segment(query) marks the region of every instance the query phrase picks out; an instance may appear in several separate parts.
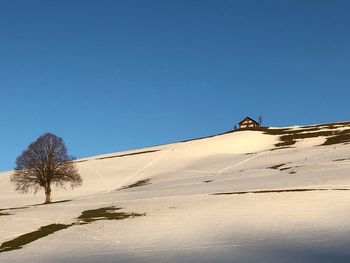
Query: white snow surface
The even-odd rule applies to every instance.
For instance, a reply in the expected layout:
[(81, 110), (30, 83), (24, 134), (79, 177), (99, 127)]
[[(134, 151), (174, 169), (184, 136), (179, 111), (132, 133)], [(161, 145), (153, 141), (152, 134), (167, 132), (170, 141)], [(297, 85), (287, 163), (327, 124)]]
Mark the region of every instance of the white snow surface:
[[(0, 262), (34, 262), (39, 263), (74, 262), (78, 263), (115, 262), (194, 262), (350, 262), (350, 190), (350, 145), (342, 143), (325, 146), (326, 137), (298, 139), (290, 148), (276, 148), (275, 144), (279, 142), (279, 136), (266, 134), (261, 131), (238, 131), (208, 138), (170, 144), (126, 152), (109, 154), (78, 160), (76, 164), (83, 179), (83, 185), (73, 190), (54, 189), (53, 201), (70, 200), (46, 205), (39, 205), (44, 199), (43, 193), (22, 195), (15, 192), (9, 178), (13, 171), (0, 173), (0, 242), (0, 244), (54, 223), (65, 224), (75, 223), (83, 211), (112, 206), (121, 207), (124, 212), (146, 213), (142, 216), (120, 220), (101, 220), (87, 224), (75, 225), (31, 242), (16, 250), (0, 252)], [(148, 184), (130, 188), (122, 189), (141, 180), (147, 180)], [(349, 124), (339, 124), (337, 128), (345, 131)], [(304, 127), (292, 127), (293, 132)], [(11, 214), (1, 216), (1, 212)]]

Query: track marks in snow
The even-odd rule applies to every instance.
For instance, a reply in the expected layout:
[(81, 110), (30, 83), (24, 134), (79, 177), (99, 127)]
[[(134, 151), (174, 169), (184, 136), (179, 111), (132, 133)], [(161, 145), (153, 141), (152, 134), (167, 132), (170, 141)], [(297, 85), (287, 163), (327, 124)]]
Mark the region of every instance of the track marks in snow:
[(223, 173), (228, 170), (235, 167), (239, 166), (256, 158), (264, 154), (264, 152), (260, 152), (262, 153), (259, 153), (254, 156), (239, 162), (224, 168), (218, 171), (217, 170), (217, 174), (219, 174)]
[(122, 186), (127, 184), (127, 182), (138, 181), (141, 179), (142, 175), (142, 173), (148, 170), (153, 166), (161, 161), (165, 158), (165, 156), (172, 152), (178, 148), (183, 147), (183, 145), (178, 145), (180, 146), (175, 146), (159, 151), (159, 155), (155, 157), (151, 160), (145, 165), (141, 168), (137, 170), (127, 178), (121, 184), (115, 185), (112, 188), (114, 189), (118, 187), (118, 186)]
[(349, 191), (350, 189), (346, 188), (296, 188), (292, 189), (271, 189), (261, 190), (243, 191), (227, 192), (215, 193), (211, 195), (232, 195), (251, 194), (261, 194), (280, 193), (300, 192), (305, 192), (324, 191)]
[(82, 165), (82, 166), (92, 171), (102, 182), (105, 188), (106, 188), (106, 192), (111, 192), (111, 188), (112, 190), (110, 183), (106, 180), (102, 174), (97, 168), (93, 167), (83, 164)]

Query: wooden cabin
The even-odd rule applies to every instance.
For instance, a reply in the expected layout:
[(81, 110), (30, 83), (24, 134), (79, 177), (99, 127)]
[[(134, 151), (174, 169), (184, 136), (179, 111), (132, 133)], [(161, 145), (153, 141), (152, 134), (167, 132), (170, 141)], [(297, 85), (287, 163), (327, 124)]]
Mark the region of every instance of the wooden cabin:
[(239, 127), (240, 129), (249, 128), (260, 127), (260, 124), (256, 121), (249, 117), (247, 117), (240, 122), (239, 123)]

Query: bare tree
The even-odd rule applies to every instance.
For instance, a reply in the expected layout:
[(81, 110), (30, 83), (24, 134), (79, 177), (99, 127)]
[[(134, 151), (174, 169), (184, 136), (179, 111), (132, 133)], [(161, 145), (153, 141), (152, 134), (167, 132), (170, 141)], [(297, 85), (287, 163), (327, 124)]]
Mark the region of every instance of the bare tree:
[(258, 120), (259, 125), (262, 126), (263, 122), (263, 118), (262, 115), (259, 115)]
[(16, 160), (16, 165), (14, 174), (11, 176), (11, 180), (16, 186), (16, 190), (23, 194), (33, 190), (35, 194), (39, 189), (44, 188), (46, 198), (44, 203), (51, 203), (51, 187), (53, 186), (65, 188), (64, 185), (68, 182), (72, 188), (82, 185), (82, 179), (74, 163), (75, 158), (68, 155), (66, 147), (62, 138), (50, 133), (46, 133), (38, 138), (37, 140), (29, 145)]

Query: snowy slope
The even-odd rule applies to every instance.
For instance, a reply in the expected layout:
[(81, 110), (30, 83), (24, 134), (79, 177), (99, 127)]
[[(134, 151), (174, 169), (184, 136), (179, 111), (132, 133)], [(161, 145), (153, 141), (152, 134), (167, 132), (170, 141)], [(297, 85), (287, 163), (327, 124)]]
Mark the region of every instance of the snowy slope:
[[(43, 202), (43, 194), (31, 195), (20, 195), (14, 192), (9, 180), (10, 172), (0, 174), (0, 241), (0, 262), (350, 262), (350, 190), (350, 122), (314, 126), (292, 127), (237, 131), (207, 138), (153, 147), (127, 152), (109, 154), (78, 160), (77, 165), (84, 181), (83, 186), (73, 191), (58, 190), (53, 192), (53, 201), (64, 201), (46, 205), (35, 205)], [(84, 211), (106, 208), (108, 214), (118, 211), (125, 214), (127, 218), (112, 219), (96, 214), (91, 223), (83, 220)], [(32, 238), (45, 231), (39, 228), (59, 224), (65, 228), (40, 238)], [(32, 241), (22, 245), (17, 245), (24, 240)], [(113, 207), (122, 209), (113, 212)]]

